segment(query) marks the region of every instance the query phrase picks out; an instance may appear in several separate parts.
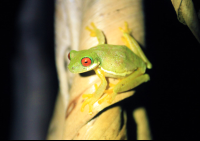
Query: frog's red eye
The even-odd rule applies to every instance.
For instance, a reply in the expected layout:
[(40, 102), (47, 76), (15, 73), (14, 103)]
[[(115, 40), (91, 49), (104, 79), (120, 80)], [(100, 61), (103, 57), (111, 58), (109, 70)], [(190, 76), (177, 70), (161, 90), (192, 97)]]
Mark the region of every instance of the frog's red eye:
[(87, 66), (89, 66), (92, 62), (92, 60), (88, 57), (86, 57), (81, 60), (82, 65), (86, 67)]
[(70, 52), (68, 55), (68, 59), (70, 60)]

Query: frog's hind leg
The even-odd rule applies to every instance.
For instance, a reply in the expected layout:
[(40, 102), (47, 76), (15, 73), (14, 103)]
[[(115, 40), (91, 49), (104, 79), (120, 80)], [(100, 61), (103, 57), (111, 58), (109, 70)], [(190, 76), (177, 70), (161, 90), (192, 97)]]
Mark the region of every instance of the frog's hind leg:
[(150, 80), (150, 78), (148, 74), (144, 74), (145, 70), (146, 69), (140, 68), (139, 67), (136, 71), (129, 76), (123, 79), (115, 86), (113, 90), (113, 94), (111, 96), (109, 103), (113, 103), (112, 102), (118, 93), (127, 91), (132, 89), (136, 87), (141, 84)]
[(152, 67), (152, 65), (145, 55), (137, 42), (131, 35), (131, 31), (128, 26), (128, 24), (129, 23), (125, 22), (125, 27), (124, 29), (122, 28), (119, 29), (123, 32), (123, 40), (128, 48), (129, 48), (138, 56), (146, 63), (148, 69), (151, 69)]

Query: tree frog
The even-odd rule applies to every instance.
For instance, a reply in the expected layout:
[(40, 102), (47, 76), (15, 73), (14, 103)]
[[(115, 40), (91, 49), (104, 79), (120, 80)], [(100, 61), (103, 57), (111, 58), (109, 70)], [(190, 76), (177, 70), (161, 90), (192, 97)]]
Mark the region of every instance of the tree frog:
[[(121, 45), (114, 45), (106, 44), (104, 35), (102, 31), (96, 27), (94, 23), (91, 23), (92, 28), (87, 27), (85, 28), (91, 32), (90, 36), (97, 37), (99, 44), (87, 50), (83, 50), (79, 51), (71, 50), (68, 56), (70, 62), (67, 68), (73, 73), (81, 73), (89, 71), (93, 69), (101, 80), (101, 84), (99, 86), (93, 94), (83, 94), (83, 98), (86, 98), (81, 107), (81, 111), (84, 111), (84, 107), (89, 104), (89, 113), (92, 114), (92, 110), (94, 103), (98, 102), (100, 104), (107, 99), (109, 103), (112, 103), (117, 94), (122, 92), (127, 91), (136, 87), (144, 82), (146, 82), (151, 79), (148, 74), (145, 74), (146, 68), (151, 69), (152, 67), (151, 63), (148, 60), (144, 54), (136, 40), (131, 36), (131, 32), (128, 26), (127, 22), (125, 22), (125, 28), (120, 28), (123, 34), (122, 38), (126, 45), (127, 46)], [(110, 90), (106, 90), (107, 84), (106, 76), (107, 77), (117, 78), (121, 80)]]

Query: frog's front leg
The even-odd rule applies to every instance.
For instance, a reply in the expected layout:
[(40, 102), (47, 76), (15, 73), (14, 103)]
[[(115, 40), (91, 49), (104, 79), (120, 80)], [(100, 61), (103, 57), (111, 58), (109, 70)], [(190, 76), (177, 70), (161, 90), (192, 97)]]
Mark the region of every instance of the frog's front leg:
[(92, 29), (87, 26), (86, 29), (86, 30), (90, 31), (90, 36), (92, 37), (96, 37), (99, 43), (98, 42), (99, 46), (101, 44), (105, 44), (105, 37), (102, 31), (96, 27), (94, 23), (93, 22), (91, 23)]
[(107, 86), (107, 82), (103, 71), (99, 68), (94, 69), (95, 71), (95, 72), (101, 80), (101, 83), (97, 89), (94, 94), (88, 94), (88, 97), (87, 95), (83, 95), (83, 97), (87, 97), (87, 98), (82, 105), (81, 109), (82, 113), (84, 111), (84, 107), (87, 105), (89, 105), (89, 114), (92, 114), (92, 109), (94, 104), (100, 99), (104, 92)]

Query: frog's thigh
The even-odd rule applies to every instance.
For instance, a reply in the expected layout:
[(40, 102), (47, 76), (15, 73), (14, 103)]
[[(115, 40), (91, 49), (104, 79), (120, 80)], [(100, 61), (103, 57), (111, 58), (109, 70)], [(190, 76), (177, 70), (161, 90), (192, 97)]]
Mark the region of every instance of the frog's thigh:
[(115, 94), (129, 90), (134, 88), (143, 83), (148, 81), (150, 78), (148, 74), (143, 74), (145, 73), (141, 70), (143, 69), (138, 69), (138, 70), (134, 72), (134, 73), (127, 77), (123, 79), (114, 87), (113, 91)]

